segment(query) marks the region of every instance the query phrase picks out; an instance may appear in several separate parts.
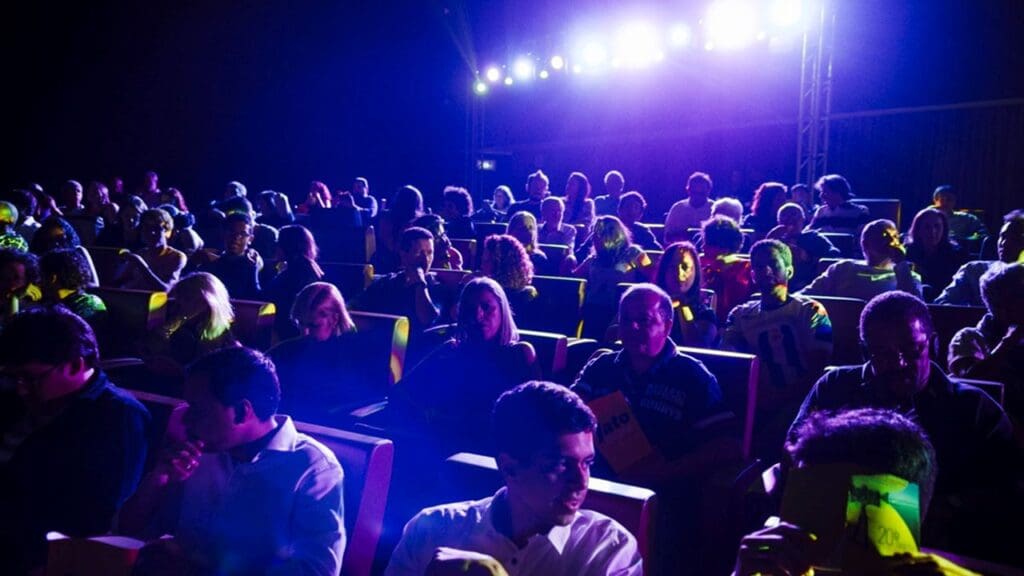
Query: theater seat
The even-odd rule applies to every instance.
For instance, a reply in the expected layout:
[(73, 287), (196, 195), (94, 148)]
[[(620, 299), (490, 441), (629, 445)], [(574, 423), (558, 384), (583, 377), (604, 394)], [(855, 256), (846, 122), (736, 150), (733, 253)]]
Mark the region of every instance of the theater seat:
[(274, 322), (277, 311), (274, 303), (245, 300), (230, 300), (235, 314), (235, 320), (232, 326), (232, 334), (244, 345), (261, 351), (269, 348), (273, 341)]
[(323, 260), (334, 262), (359, 263), (367, 263), (371, 261), (376, 251), (376, 238), (373, 226), (367, 226), (358, 228), (347, 226), (332, 226), (329, 219), (330, 211), (320, 215), (318, 210), (309, 226), (315, 237)]
[(95, 287), (88, 290), (102, 299), (107, 308), (109, 316), (109, 325), (118, 329), (108, 331), (100, 345), (105, 356), (131, 356), (138, 354), (138, 345), (145, 340), (147, 334), (163, 325), (167, 311), (168, 297), (166, 292), (161, 292), (103, 287)]
[[(657, 501), (655, 493), (649, 489), (591, 477), (589, 483), (588, 492), (582, 507), (607, 515), (620, 523), (636, 537), (640, 553), (646, 564), (658, 554), (654, 547), (653, 529), (657, 511)], [(444, 501), (458, 501), (483, 498), (494, 494), (503, 484), (494, 457), (462, 452), (446, 459), (444, 474), (449, 492), (444, 495)]]
[(742, 441), (742, 453), (744, 460), (749, 460), (759, 451), (757, 447), (769, 443), (768, 439), (756, 438), (758, 403), (758, 395), (760, 380), (760, 365), (757, 356), (749, 354), (691, 347), (678, 347), (679, 351), (701, 361), (715, 377), (723, 394), (726, 405), (743, 424)]
[(858, 197), (852, 202), (868, 208), (870, 220), (883, 219), (888, 219), (895, 223), (897, 230), (901, 229), (901, 200), (892, 198), (864, 198)]
[(582, 310), (586, 288), (586, 279), (548, 276), (534, 276), (532, 284), (539, 294), (527, 314), (516, 319), (518, 327), (525, 329), (563, 334), (570, 337), (579, 337), (582, 327)]
[(853, 234), (839, 233), (822, 233), (823, 236), (829, 240), (840, 252), (841, 257), (846, 258), (856, 258), (859, 254), (860, 248)]
[(950, 341), (960, 329), (967, 327), (975, 327), (987, 311), (984, 307), (972, 306), (961, 306), (929, 304), (928, 308), (939, 343), (939, 352), (934, 360), (947, 370), (947, 353)]
[(374, 268), (372, 264), (345, 263), (339, 262), (320, 262), (319, 264), (324, 273), (324, 280), (335, 285), (342, 294), (347, 302), (351, 302), (368, 287), (373, 280)]
[(831, 362), (838, 365), (844, 365), (859, 364), (863, 362), (860, 344), (859, 328), (860, 316), (866, 302), (855, 298), (809, 295), (824, 306), (831, 321), (833, 333), (833, 350)]
[(94, 264), (99, 280), (101, 286), (112, 286), (117, 273), (124, 261), (120, 254), (125, 249), (114, 247), (91, 246), (86, 248)]
[(527, 330), (519, 330), (520, 339), (531, 344), (536, 352), (536, 364), (541, 367), (543, 377), (550, 380), (560, 378), (565, 370), (567, 359), (568, 338), (564, 335), (555, 333)]
[(381, 381), (386, 383), (388, 389), (401, 379), (403, 374), (409, 335), (409, 321), (407, 317), (365, 312), (350, 311), (350, 315), (358, 330), (361, 334), (372, 340), (367, 346), (374, 351), (371, 357), (365, 358), (368, 364), (381, 366)]
[(555, 244), (538, 244), (538, 248), (547, 256), (546, 270), (535, 270), (535, 274), (556, 276), (561, 273), (562, 265), (566, 258), (572, 254), (572, 250), (567, 245)]
[(463, 258), (463, 268), (466, 270), (473, 270), (477, 269), (478, 261), (477, 255), (478, 251), (477, 239), (450, 238), (450, 242), (455, 249), (459, 251)]

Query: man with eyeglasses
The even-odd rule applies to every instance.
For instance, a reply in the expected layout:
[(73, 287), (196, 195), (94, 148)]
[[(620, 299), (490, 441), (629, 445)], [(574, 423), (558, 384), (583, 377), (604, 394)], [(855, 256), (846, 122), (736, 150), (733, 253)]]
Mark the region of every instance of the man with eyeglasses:
[(937, 339), (927, 307), (919, 298), (901, 291), (890, 291), (875, 297), (865, 307), (860, 318), (860, 334), (866, 361), (864, 365), (833, 368), (821, 377), (807, 396), (789, 434), (813, 411), (867, 408), (893, 409), (911, 418), (924, 429), (935, 447), (939, 472), (931, 511), (921, 527), (925, 546), (997, 560), (1010, 550), (1003, 527), (1014, 519), (1010, 514), (1022, 497), (1016, 493), (1021, 461), (1013, 441), (1011, 424), (1001, 407), (986, 394), (974, 386), (950, 380), (932, 360)]
[(209, 251), (204, 251), (204, 257), (210, 261), (199, 268), (216, 276), (225, 284), (231, 297), (235, 299), (259, 299), (261, 295), (259, 276), (264, 264), (262, 258), (256, 250), (250, 247), (254, 233), (254, 221), (250, 215), (242, 212), (229, 213), (225, 219), (222, 227), (224, 251), (219, 254), (214, 254)]
[(98, 365), (98, 350), (94, 334), (87, 323), (62, 307), (24, 312), (11, 320), (0, 337), (0, 359), (6, 378), (0, 386), (0, 490), (0, 552), (5, 574), (22, 574), (46, 561), (46, 532), (57, 531), (74, 536), (91, 536), (106, 532), (117, 509), (135, 489), (141, 476), (147, 452), (148, 412), (138, 401), (112, 384)]

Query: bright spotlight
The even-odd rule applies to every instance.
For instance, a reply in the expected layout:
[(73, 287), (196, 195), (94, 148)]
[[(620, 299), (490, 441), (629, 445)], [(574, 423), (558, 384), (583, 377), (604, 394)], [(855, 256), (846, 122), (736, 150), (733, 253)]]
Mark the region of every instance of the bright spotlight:
[(501, 70), (495, 66), (490, 66), (486, 71), (485, 75), (488, 81), (492, 83), (496, 83), (500, 81), (502, 76)]
[(718, 0), (709, 7), (705, 22), (709, 41), (717, 48), (732, 49), (742, 48), (754, 41), (758, 31), (756, 19), (756, 13), (752, 6), (745, 2), (737, 0)]
[(692, 32), (689, 27), (684, 24), (677, 24), (671, 28), (669, 35), (669, 39), (672, 46), (679, 47), (685, 47), (689, 45), (692, 40)]
[(771, 17), (772, 23), (776, 26), (787, 28), (798, 24), (802, 17), (803, 0), (776, 0), (772, 6), (771, 11)]
[(597, 66), (603, 64), (607, 58), (607, 51), (604, 46), (596, 42), (592, 41), (587, 43), (583, 47), (582, 54), (584, 62), (591, 66)]
[(582, 73), (583, 69), (581, 65), (577, 64), (573, 66), (573, 73), (578, 75)]
[(481, 80), (477, 80), (474, 84), (474, 91), (479, 95), (486, 94), (488, 90), (488, 84)]
[(565, 62), (563, 57), (559, 55), (556, 55), (551, 58), (550, 63), (552, 69), (557, 70), (561, 70), (565, 66)]
[(542, 79), (546, 79), (550, 76), (548, 70), (544, 69), (539, 72), (539, 78)]
[(631, 67), (645, 67), (657, 59), (657, 54), (661, 51), (659, 35), (652, 25), (642, 22), (635, 22), (626, 25), (619, 32), (616, 38), (616, 59), (623, 65)]
[(516, 77), (521, 80), (526, 80), (530, 78), (534, 75), (535, 67), (533, 61), (525, 57), (521, 57), (514, 62), (513, 71)]
[(505, 86), (509, 86), (513, 85), (514, 81), (513, 81), (512, 77), (508, 76), (510, 77), (505, 77), (504, 82)]

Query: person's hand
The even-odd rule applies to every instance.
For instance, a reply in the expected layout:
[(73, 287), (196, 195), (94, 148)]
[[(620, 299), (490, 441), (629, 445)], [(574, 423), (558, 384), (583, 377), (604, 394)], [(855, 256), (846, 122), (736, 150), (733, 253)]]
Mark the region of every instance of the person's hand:
[(812, 534), (792, 524), (781, 522), (776, 525), (759, 530), (743, 537), (738, 551), (734, 574), (738, 576), (749, 576), (754, 574), (796, 576), (807, 573), (811, 568), (811, 556), (813, 545), (817, 538)]
[(161, 454), (153, 470), (150, 474), (157, 484), (163, 485), (182, 482), (188, 479), (198, 467), (202, 452), (203, 442), (199, 440), (177, 443), (165, 448)]
[(426, 285), (426, 275), (424, 269), (418, 266), (408, 268), (405, 270), (406, 282), (408, 285), (421, 284)]
[(1013, 348), (1024, 346), (1024, 326), (1018, 324), (1014, 324), (1009, 327), (1006, 333), (1001, 340), (1000, 345)]

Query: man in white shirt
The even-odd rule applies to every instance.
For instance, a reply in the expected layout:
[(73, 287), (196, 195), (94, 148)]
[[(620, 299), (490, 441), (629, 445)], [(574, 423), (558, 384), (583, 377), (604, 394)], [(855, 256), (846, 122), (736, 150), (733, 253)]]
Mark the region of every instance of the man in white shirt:
[(521, 574), (568, 575), (642, 575), (642, 563), (634, 537), (615, 520), (581, 508), (586, 497), (591, 465), (595, 456), (593, 438), (596, 422), (594, 415), (576, 394), (561, 386), (544, 382), (529, 382), (504, 393), (496, 402), (492, 418), (498, 456), (497, 463), (506, 485), (493, 496), (482, 500), (456, 503), (425, 509), (409, 522), (385, 572), (386, 576), (423, 576), (440, 547), (455, 548), (485, 554), (499, 561), (511, 576)]
[(701, 172), (695, 172), (689, 177), (686, 188), (688, 198), (677, 202), (670, 208), (665, 224), (665, 244), (691, 240), (686, 229), (699, 227), (703, 221), (708, 220), (711, 216), (711, 204), (709, 200), (713, 185), (709, 175)]

